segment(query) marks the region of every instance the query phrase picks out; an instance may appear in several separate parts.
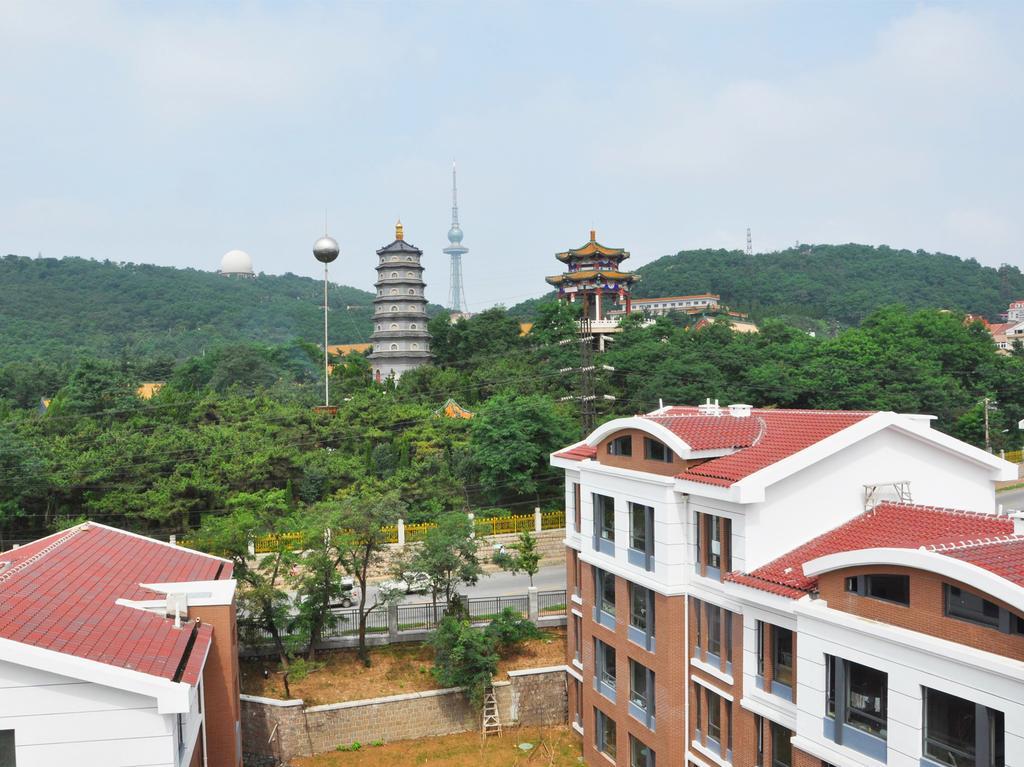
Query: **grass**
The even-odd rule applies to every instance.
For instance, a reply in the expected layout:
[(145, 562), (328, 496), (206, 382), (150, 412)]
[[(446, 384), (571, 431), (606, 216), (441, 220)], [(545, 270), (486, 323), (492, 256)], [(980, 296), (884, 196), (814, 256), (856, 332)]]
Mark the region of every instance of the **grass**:
[[(291, 697), (303, 699), (308, 706), (431, 690), (439, 687), (432, 676), (433, 652), (429, 646), (419, 643), (402, 643), (370, 649), (372, 666), (368, 669), (362, 665), (354, 649), (323, 651), (317, 653), (317, 667), (300, 680), (290, 680)], [(518, 653), (499, 662), (497, 678), (502, 678), (508, 671), (557, 665), (565, 663), (565, 630), (561, 628), (544, 629), (542, 639), (526, 642)], [(240, 664), (242, 693), (280, 699), (286, 698), (280, 667), (275, 658), (265, 657), (257, 659), (243, 659)], [(264, 669), (270, 677), (264, 680)]]
[[(294, 767), (394, 767), (398, 765), (416, 765), (420, 767), (580, 767), (581, 743), (578, 735), (569, 728), (563, 727), (527, 728), (505, 730), (502, 736), (483, 739), (478, 731), (455, 735), (398, 742), (377, 746), (362, 744), (360, 748), (351, 751), (346, 743), (346, 750), (327, 753), (311, 757), (299, 757), (292, 760)], [(523, 750), (517, 746), (522, 743), (534, 744), (531, 750)]]
[(997, 488), (996, 493), (1015, 490), (1019, 489), (1024, 488), (1024, 482), (1017, 482), (1019, 483), (1012, 484), (1005, 486)]

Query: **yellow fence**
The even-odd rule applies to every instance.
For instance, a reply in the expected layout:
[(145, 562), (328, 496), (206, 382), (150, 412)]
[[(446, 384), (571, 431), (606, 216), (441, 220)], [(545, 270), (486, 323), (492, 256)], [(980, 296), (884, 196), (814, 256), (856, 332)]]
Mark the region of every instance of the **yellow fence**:
[(1005, 460), (1016, 463), (1024, 463), (1024, 450), (1018, 450), (1016, 451), (1007, 451), (1005, 454)]
[[(535, 518), (533, 514), (502, 517), (478, 518), (474, 520), (474, 531), (477, 536), (530, 532), (535, 529)], [(285, 533), (281, 534), (270, 534), (258, 537), (254, 541), (254, 553), (268, 553), (276, 550), (281, 542), (291, 543), (297, 546), (302, 542), (302, 533)], [(436, 526), (435, 523), (404, 524), (405, 539), (407, 543), (423, 540), (428, 530)], [(565, 526), (565, 511), (554, 511), (541, 514), (541, 530), (560, 529)], [(397, 525), (382, 527), (387, 543), (397, 543), (399, 539)], [(190, 541), (181, 538), (177, 544), (184, 547), (191, 547)]]

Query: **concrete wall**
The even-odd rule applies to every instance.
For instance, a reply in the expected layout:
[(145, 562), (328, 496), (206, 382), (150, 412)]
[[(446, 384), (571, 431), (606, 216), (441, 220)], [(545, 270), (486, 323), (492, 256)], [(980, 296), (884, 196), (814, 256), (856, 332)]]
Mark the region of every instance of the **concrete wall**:
[[(242, 695), (243, 746), (246, 767), (259, 767), (285, 762), (296, 756), (325, 752), (357, 741), (364, 744), (380, 740), (385, 742), (458, 733), (481, 729), (481, 714), (470, 707), (461, 689), (453, 688), (305, 708), (301, 700), (279, 701)], [(494, 683), (502, 726), (564, 724), (567, 716), (566, 681), (565, 667), (558, 667), (509, 672), (509, 680)]]

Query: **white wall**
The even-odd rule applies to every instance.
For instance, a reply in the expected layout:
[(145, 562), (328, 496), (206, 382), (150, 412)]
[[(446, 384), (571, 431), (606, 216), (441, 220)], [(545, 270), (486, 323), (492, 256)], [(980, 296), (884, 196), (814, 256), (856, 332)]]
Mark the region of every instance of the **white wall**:
[(939, 690), (1004, 712), (1006, 767), (1024, 767), (1024, 664), (952, 643), (831, 610), (821, 604), (803, 603), (798, 609), (797, 678), (797, 736), (808, 741), (815, 754), (826, 760), (835, 752), (837, 765), (845, 757), (863, 764), (876, 763), (857, 752), (837, 745), (824, 737), (822, 724), (825, 708), (825, 654), (833, 655), (886, 672), (888, 676), (888, 767), (919, 767), (922, 753), (923, 687)]
[[(0, 730), (15, 730), (17, 767), (57, 767), (65, 765), (80, 767), (176, 766), (175, 716), (157, 714), (156, 699), (5, 662), (0, 660)], [(191, 717), (189, 730), (193, 739), (198, 728), (198, 715)]]
[(913, 503), (994, 513), (995, 495), (990, 470), (947, 451), (890, 428), (866, 438), (767, 488), (766, 501), (748, 506), (743, 527), (744, 558), (743, 567), (749, 572), (797, 546), (853, 518), (864, 511), (863, 486), (867, 484), (909, 480)]

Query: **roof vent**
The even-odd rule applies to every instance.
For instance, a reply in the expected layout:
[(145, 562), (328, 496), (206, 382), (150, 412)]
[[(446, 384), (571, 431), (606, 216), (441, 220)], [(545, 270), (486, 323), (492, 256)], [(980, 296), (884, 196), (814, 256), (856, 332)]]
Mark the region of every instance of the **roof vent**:
[(745, 418), (750, 416), (752, 411), (752, 406), (745, 404), (730, 404), (728, 407), (729, 414), (734, 417), (739, 418)]
[(698, 405), (698, 412), (701, 415), (716, 416), (721, 416), (721, 410), (717, 398), (713, 403), (709, 397), (704, 404)]

